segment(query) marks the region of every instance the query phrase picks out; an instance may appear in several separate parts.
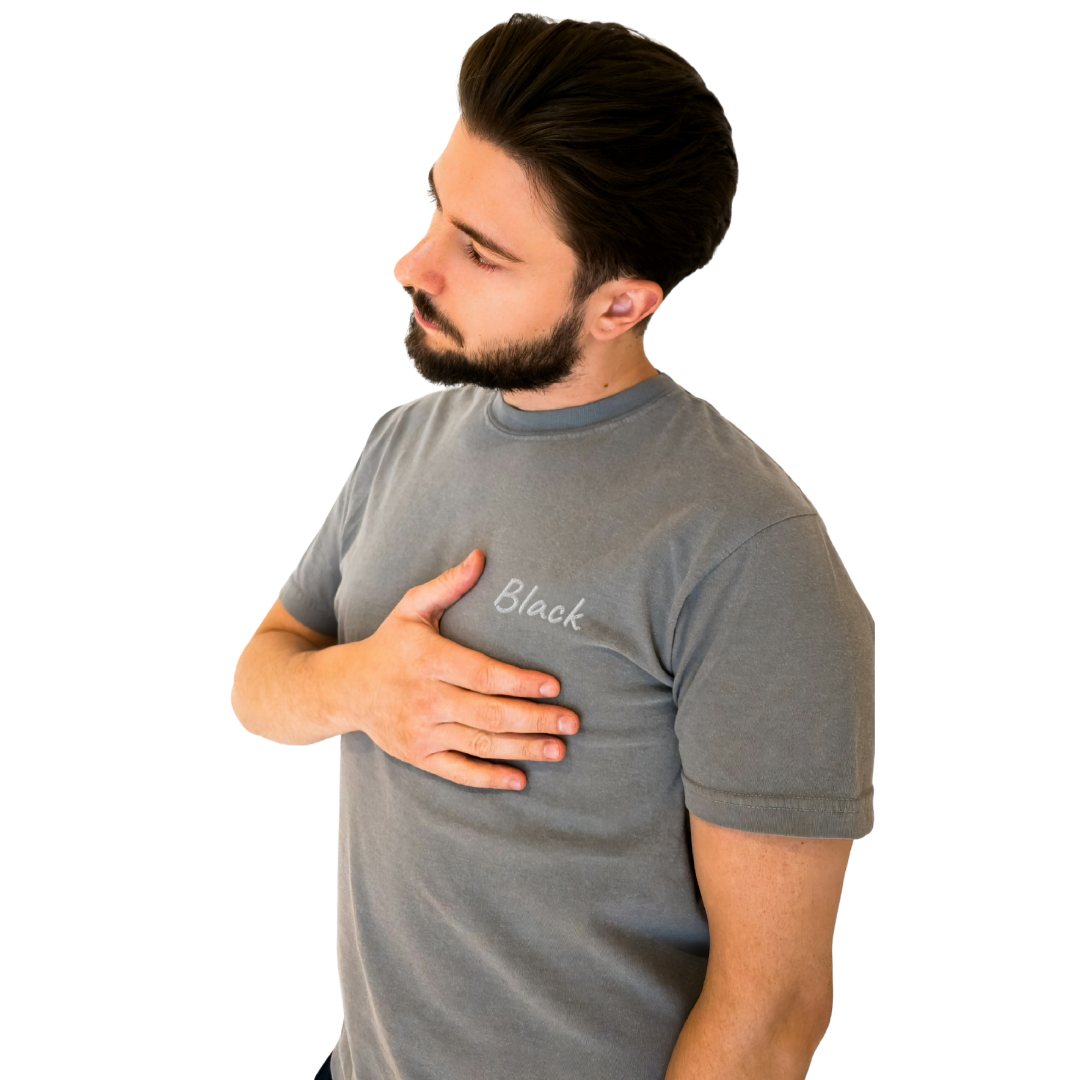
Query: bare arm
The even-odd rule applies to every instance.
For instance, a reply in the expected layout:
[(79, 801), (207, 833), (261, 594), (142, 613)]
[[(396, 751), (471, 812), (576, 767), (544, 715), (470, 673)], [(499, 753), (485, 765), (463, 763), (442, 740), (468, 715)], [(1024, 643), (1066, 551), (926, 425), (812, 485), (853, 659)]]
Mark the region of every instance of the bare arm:
[(832, 938), (851, 841), (838, 839), (802, 839), (740, 832), (707, 823), (691, 815), (691, 834), (696, 873), (710, 925), (710, 955), (704, 987), (683, 1028), (666, 1073), (666, 1080), (802, 1080), (828, 1024), (832, 1002)]
[(234, 710), (246, 729), (279, 743), (308, 744), (351, 731), (363, 731), (388, 754), (458, 783), (477, 787), (524, 788), (525, 773), (510, 766), (479, 761), (484, 758), (558, 761), (565, 755), (565, 744), (552, 734), (570, 735), (578, 731), (578, 717), (563, 707), (523, 699), (557, 696), (560, 686), (552, 676), (507, 665), (442, 638), (438, 629), (443, 612), (473, 587), (484, 570), (484, 554), (475, 550), (462, 564), (409, 591), (370, 638), (342, 645), (300, 623), (277, 601), (238, 660), (232, 699)]
[(336, 645), (336, 640), (306, 627), (292, 616), (278, 599), (242, 654), (237, 666), (232, 694), (233, 710), (248, 730), (277, 742), (298, 745), (310, 744), (343, 732), (334, 706), (318, 670), (318, 653)]

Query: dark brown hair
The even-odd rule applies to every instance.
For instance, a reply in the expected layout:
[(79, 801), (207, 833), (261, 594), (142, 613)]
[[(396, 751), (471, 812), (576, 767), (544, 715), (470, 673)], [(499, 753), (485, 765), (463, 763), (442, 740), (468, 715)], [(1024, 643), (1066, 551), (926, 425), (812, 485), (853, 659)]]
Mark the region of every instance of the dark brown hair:
[(686, 276), (708, 263), (728, 228), (737, 179), (737, 162), (724, 110), (693, 67), (673, 51), (617, 23), (555, 21), (536, 15), (516, 14), (477, 39), (465, 54), (457, 90), (464, 124), (472, 134), (500, 148), (519, 163), (555, 213), (563, 238), (579, 258), (573, 300), (582, 301), (603, 283), (623, 276), (655, 281), (667, 293)]

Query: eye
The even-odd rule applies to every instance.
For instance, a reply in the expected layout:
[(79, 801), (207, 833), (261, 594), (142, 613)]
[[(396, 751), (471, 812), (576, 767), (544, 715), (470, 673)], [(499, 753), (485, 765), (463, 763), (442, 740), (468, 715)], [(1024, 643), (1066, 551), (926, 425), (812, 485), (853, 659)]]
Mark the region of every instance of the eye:
[(493, 271), (500, 268), (498, 265), (483, 258), (476, 250), (472, 243), (465, 244), (465, 251), (468, 258), (481, 268), (488, 271)]

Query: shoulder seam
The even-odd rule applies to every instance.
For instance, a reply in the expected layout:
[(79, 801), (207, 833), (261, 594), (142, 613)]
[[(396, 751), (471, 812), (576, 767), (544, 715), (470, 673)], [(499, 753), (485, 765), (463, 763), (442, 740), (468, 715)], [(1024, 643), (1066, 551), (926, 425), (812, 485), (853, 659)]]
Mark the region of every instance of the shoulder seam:
[(666, 644), (668, 670), (672, 671), (674, 640), (686, 600), (698, 585), (747, 544), (765, 532), (787, 521), (806, 517), (821, 518), (815, 509), (811, 511), (789, 514), (763, 526), (741, 540), (718, 558), (713, 561), (688, 584), (689, 578), (685, 581), (676, 596), (669, 614), (669, 631)]

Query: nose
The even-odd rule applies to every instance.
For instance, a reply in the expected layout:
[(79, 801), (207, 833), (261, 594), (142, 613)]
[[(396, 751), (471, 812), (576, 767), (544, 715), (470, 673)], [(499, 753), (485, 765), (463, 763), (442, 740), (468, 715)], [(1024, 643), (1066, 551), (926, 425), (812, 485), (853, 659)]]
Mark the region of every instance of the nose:
[(397, 262), (394, 269), (395, 278), (402, 286), (418, 288), (434, 296), (442, 292), (445, 286), (445, 279), (438, 266), (437, 253), (430, 231), (417, 245)]

